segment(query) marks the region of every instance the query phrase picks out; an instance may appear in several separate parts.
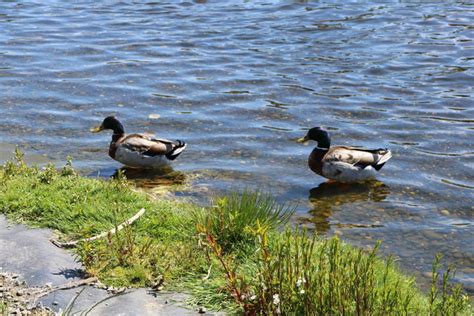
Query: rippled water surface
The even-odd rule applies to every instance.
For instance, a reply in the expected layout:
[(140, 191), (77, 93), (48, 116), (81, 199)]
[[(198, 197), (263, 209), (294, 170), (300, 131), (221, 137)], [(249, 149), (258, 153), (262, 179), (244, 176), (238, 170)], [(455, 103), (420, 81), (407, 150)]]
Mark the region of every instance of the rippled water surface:
[[(191, 2), (96, 1), (0, 1), (0, 131), (1, 155), (18, 143), (27, 153), (45, 160), (62, 161), (68, 155), (73, 156), (76, 166), (87, 175), (111, 175), (120, 165), (106, 156), (110, 134), (91, 134), (87, 131), (109, 114), (119, 115), (128, 131), (156, 132), (158, 136), (185, 139), (190, 147), (174, 162), (174, 169), (184, 172), (193, 188), (180, 194), (205, 199), (211, 192), (223, 192), (238, 188), (255, 187), (270, 191), (281, 201), (298, 201), (297, 221), (313, 225), (321, 234), (337, 234), (361, 246), (373, 245), (376, 239), (383, 239), (383, 252), (400, 256), (400, 264), (424, 282), (434, 254), (441, 251), (448, 262), (458, 266), (457, 279), (464, 282), (467, 290), (474, 292), (474, 103), (474, 3), (425, 4), (415, 1), (353, 4), (329, 1), (312, 2), (202, 1)], [(330, 130), (334, 144), (392, 148), (394, 157), (382, 170), (378, 182), (365, 185), (333, 185), (308, 170), (305, 160), (313, 147), (296, 144), (294, 140), (305, 134), (307, 128), (321, 125)]]

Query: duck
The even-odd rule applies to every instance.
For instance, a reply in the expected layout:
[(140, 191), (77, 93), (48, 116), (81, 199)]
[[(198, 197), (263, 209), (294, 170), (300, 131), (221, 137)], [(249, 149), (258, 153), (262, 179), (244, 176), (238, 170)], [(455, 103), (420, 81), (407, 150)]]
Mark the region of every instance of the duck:
[(109, 156), (113, 159), (123, 164), (128, 167), (147, 169), (160, 168), (168, 164), (169, 162), (174, 160), (186, 149), (187, 145), (184, 141), (178, 140), (172, 140), (157, 138), (150, 134), (142, 134), (138, 133), (130, 134), (125, 134), (124, 128), (121, 122), (115, 116), (108, 116), (103, 121), (100, 126), (94, 127), (90, 129), (91, 132), (96, 133), (106, 130), (113, 130), (112, 139), (108, 151)]
[(385, 148), (371, 149), (366, 149), (354, 147), (340, 146), (331, 147), (331, 140), (328, 132), (320, 127), (315, 127), (308, 130), (307, 134), (303, 137), (297, 140), (298, 143), (304, 143), (310, 140), (316, 141), (317, 145), (310, 154), (308, 160), (308, 167), (315, 173), (330, 180), (343, 183), (362, 182), (376, 178), (378, 172), (392, 156), (391, 150)]

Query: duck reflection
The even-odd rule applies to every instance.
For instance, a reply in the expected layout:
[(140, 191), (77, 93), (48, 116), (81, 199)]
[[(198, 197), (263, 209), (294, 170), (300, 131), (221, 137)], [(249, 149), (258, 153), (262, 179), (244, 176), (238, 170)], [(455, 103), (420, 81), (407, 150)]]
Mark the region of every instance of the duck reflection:
[(320, 184), (318, 187), (312, 188), (309, 192), (309, 200), (313, 208), (309, 212), (312, 216), (310, 220), (315, 225), (316, 229), (319, 233), (326, 233), (330, 228), (330, 217), (335, 209), (345, 204), (367, 201), (372, 201), (379, 202), (384, 200), (390, 193), (388, 186), (379, 181), (374, 181), (363, 183), (344, 184), (336, 182), (329, 181)]
[(121, 172), (128, 179), (134, 182), (138, 186), (144, 188), (151, 188), (165, 185), (183, 184), (187, 178), (183, 172), (173, 170), (173, 169), (170, 165), (166, 165), (162, 167), (157, 169), (141, 169), (125, 167), (116, 170), (112, 177), (117, 178)]

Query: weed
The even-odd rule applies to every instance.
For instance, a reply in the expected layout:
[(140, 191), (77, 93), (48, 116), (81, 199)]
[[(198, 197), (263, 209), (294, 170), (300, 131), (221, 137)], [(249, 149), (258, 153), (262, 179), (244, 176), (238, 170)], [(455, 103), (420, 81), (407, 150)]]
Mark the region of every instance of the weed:
[(442, 282), (441, 289), (439, 289), (439, 281), (440, 271), (439, 273), (440, 266), (440, 262), (442, 258), (442, 254), (437, 254), (432, 265), (432, 275), (431, 288), (429, 296), (429, 315), (457, 315), (469, 305), (469, 300), (467, 296), (463, 295), (462, 288), (459, 283), (452, 287), (449, 286), (449, 282), (455, 275), (455, 271), (452, 266), (448, 266), (447, 270), (442, 276)]
[[(433, 297), (429, 303), (414, 286), (413, 279), (402, 276), (393, 265), (393, 258), (383, 261), (376, 256), (379, 243), (369, 252), (348, 246), (337, 238), (327, 239), (318, 239), (315, 235), (309, 236), (305, 230), (293, 229), (281, 234), (273, 234), (267, 226), (259, 224), (252, 231), (257, 241), (256, 256), (254, 262), (243, 268), (238, 268), (242, 263), (231, 259), (220, 251), (215, 239), (208, 235), (208, 245), (222, 267), (227, 283), (226, 288), (244, 313), (250, 315), (256, 314), (271, 315), (279, 314), (288, 315), (338, 315), (343, 314), (372, 315), (411, 314), (454, 315), (470, 309), (468, 302), (457, 286), (450, 294), (445, 288), (451, 276), (449, 271), (445, 274), (441, 297)], [(439, 292), (434, 284), (435, 293)]]

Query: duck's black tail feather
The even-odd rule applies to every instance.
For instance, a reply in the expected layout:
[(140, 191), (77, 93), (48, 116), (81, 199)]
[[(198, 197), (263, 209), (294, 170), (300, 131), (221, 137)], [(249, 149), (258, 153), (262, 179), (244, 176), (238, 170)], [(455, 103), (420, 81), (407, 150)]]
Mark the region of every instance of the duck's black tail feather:
[(380, 157), (376, 164), (373, 166), (376, 171), (380, 170), (384, 165), (392, 156), (391, 151), (387, 149), (379, 149), (379, 153)]
[(184, 141), (178, 140), (177, 140), (173, 142), (174, 147), (173, 148), (170, 152), (165, 155), (169, 160), (173, 160), (177, 158), (185, 149), (187, 146), (187, 145)]

